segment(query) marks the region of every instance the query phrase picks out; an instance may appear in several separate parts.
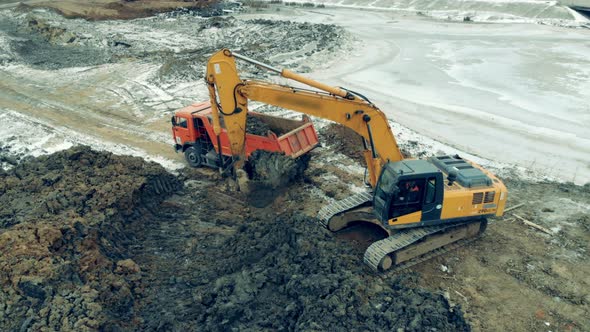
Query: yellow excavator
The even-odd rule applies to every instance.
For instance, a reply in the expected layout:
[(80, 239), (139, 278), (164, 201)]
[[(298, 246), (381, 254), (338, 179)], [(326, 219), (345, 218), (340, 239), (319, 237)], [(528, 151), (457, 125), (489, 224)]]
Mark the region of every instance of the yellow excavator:
[[(382, 229), (388, 236), (369, 245), (364, 254), (364, 262), (375, 271), (403, 269), (476, 239), (484, 232), (487, 225), (487, 216), (502, 216), (507, 198), (507, 188), (496, 176), (482, 167), (457, 155), (432, 157), (425, 160), (405, 159), (400, 151), (385, 114), (361, 94), (342, 88), (333, 87), (307, 78), (285, 69), (280, 69), (239, 54), (223, 49), (212, 55), (207, 64), (206, 79), (210, 95), (215, 135), (221, 134), (221, 116), (230, 141), (231, 152), (237, 168), (242, 166), (245, 152), (244, 145), (249, 101), (257, 101), (333, 121), (351, 129), (361, 136), (368, 173), (366, 181), (373, 190), (353, 195), (323, 207), (318, 214), (318, 221), (330, 231), (336, 232), (360, 222), (372, 223)], [(268, 82), (240, 78), (236, 65), (236, 58), (278, 74), (283, 77), (300, 83), (310, 88), (291, 87)]]

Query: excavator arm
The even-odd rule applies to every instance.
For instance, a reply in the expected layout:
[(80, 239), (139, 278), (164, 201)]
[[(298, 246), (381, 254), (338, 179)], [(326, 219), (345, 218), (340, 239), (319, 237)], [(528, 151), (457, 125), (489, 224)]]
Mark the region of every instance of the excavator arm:
[[(217, 136), (221, 131), (219, 114), (223, 115), (232, 153), (238, 168), (244, 161), (244, 146), (246, 130), (246, 116), (248, 112), (248, 101), (256, 101), (334, 121), (351, 129), (363, 137), (364, 153), (369, 173), (369, 182), (374, 188), (385, 163), (399, 161), (403, 158), (385, 115), (381, 110), (364, 98), (344, 89), (333, 87), (301, 76), (285, 69), (281, 70), (224, 49), (214, 54), (208, 61), (206, 79), (208, 84), (213, 112), (214, 130)], [(318, 90), (312, 90), (280, 85), (267, 82), (241, 79), (236, 66), (235, 58), (243, 60), (279, 74), (283, 77), (294, 80)]]

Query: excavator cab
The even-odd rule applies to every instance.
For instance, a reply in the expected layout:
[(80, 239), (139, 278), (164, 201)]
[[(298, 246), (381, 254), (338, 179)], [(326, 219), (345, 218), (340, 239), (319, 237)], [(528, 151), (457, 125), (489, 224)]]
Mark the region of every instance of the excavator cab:
[(374, 213), (379, 220), (388, 226), (405, 225), (423, 221), (434, 221), (440, 219), (444, 191), (442, 174), (436, 167), (424, 160), (407, 160), (398, 162), (389, 162), (384, 166), (375, 190), (373, 201)]

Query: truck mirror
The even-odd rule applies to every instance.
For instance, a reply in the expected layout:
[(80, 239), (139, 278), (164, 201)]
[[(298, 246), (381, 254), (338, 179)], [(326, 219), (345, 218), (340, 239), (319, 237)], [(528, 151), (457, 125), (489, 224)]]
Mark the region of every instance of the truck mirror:
[(176, 122), (175, 116), (172, 116), (171, 119), (172, 126), (176, 126), (177, 125)]

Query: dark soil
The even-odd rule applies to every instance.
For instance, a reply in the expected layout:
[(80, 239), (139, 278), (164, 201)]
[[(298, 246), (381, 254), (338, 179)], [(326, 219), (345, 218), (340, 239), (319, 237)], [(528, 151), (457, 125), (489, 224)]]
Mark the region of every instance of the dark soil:
[(115, 156), (109, 153), (98, 153), (86, 147), (79, 147), (49, 156), (26, 160), (8, 172), (0, 172), (0, 286), (0, 329), (5, 331), (72, 330), (95, 330), (110, 322), (126, 321), (134, 316), (133, 308), (137, 295), (135, 289), (140, 281), (137, 264), (128, 259), (127, 248), (134, 236), (125, 232), (127, 223), (146, 215), (145, 209), (156, 205), (170, 192), (178, 190), (180, 182), (157, 164), (144, 162), (141, 158)]
[(280, 153), (257, 150), (249, 158), (246, 169), (251, 178), (256, 186), (267, 187), (273, 189), (283, 187), (291, 183), (299, 181), (308, 165), (310, 155), (306, 154), (298, 158), (293, 158)]
[(266, 123), (257, 117), (255, 116), (249, 115), (247, 116), (246, 127), (246, 132), (250, 134), (261, 136), (266, 136), (270, 128)]
[(338, 124), (330, 124), (323, 129), (320, 133), (322, 137), (322, 141), (324, 141), (333, 148), (335, 152), (341, 153), (348, 156), (363, 165), (366, 163), (365, 158), (363, 153), (364, 149), (362, 141), (362, 137), (351, 129)]
[(459, 307), (452, 308), (444, 297), (409, 285), (414, 279), (407, 276), (376, 276), (359, 264), (362, 250), (337, 239), (318, 226), (316, 221), (301, 214), (302, 203), (310, 200), (305, 185), (290, 187), (268, 207), (259, 209), (249, 207), (232, 193), (223, 193), (216, 181), (206, 181), (188, 181), (184, 191), (166, 201), (160, 206), (158, 217), (138, 228), (138, 245), (132, 257), (143, 269), (146, 282), (143, 298), (136, 307), (141, 314), (141, 324), (139, 329), (173, 331), (195, 330), (210, 331), (344, 331), (360, 330), (373, 331), (403, 329), (407, 331), (469, 331)]
[[(390, 330), (403, 329), (407, 331), (437, 330), (442, 331), (462, 331), (469, 330), (459, 311), (452, 311), (442, 296), (403, 286), (405, 277), (387, 278), (383, 280), (369, 273), (358, 261), (358, 252), (338, 241), (320, 229), (314, 220), (295, 214), (285, 213), (271, 222), (253, 219), (238, 229), (237, 233), (216, 248), (207, 249), (207, 253), (215, 263), (202, 273), (200, 279), (210, 282), (196, 288), (194, 293), (199, 314), (197, 320), (205, 330), (224, 331), (235, 329), (241, 331), (280, 330), (319, 331)], [(196, 255), (206, 254), (197, 250)]]

